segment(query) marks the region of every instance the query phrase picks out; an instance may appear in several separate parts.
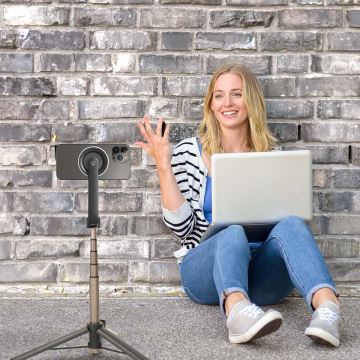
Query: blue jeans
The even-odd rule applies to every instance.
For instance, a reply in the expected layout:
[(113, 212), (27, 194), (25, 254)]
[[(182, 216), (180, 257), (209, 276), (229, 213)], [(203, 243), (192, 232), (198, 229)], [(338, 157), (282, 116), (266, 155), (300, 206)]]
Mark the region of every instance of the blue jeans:
[(338, 297), (335, 286), (322, 255), (311, 232), (304, 221), (300, 217), (290, 216), (276, 224), (264, 242), (252, 251), (242, 225), (232, 225), (219, 232), (187, 253), (180, 265), (181, 280), (185, 291), (191, 300), (203, 304), (220, 304), (221, 309), (224, 313), (224, 299), (233, 292), (241, 292), (252, 302), (258, 305), (267, 305), (277, 303), (287, 296), (294, 286), (302, 294), (310, 310), (314, 310), (311, 304), (313, 294), (319, 289), (324, 287), (332, 289)]

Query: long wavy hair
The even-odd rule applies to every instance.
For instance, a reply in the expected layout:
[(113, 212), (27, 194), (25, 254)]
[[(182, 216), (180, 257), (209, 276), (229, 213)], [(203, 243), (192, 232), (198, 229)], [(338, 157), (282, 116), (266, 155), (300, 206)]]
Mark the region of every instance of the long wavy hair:
[(198, 128), (198, 134), (203, 142), (203, 148), (210, 156), (215, 153), (223, 153), (224, 151), (221, 139), (221, 129), (219, 123), (211, 109), (211, 105), (215, 83), (218, 78), (223, 74), (230, 73), (237, 75), (243, 80), (243, 90), (242, 94), (247, 111), (250, 131), (248, 137), (248, 147), (253, 151), (269, 151), (276, 145), (277, 141), (270, 131), (267, 124), (265, 100), (263, 93), (258, 80), (253, 72), (244, 65), (238, 64), (232, 64), (226, 65), (218, 69), (213, 76), (208, 87), (204, 100), (204, 116)]

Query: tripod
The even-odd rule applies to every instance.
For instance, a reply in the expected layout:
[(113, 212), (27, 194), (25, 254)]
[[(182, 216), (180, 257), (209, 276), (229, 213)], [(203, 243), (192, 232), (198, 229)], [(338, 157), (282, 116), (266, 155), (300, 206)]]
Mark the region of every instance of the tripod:
[[(99, 354), (101, 349), (103, 349), (127, 355), (133, 359), (138, 360), (147, 360), (149, 359), (117, 337), (115, 333), (105, 327), (105, 321), (99, 319), (99, 283), (98, 268), (97, 245), (96, 230), (100, 225), (100, 221), (98, 215), (98, 180), (99, 162), (98, 153), (93, 156), (89, 155), (87, 163), (84, 166), (88, 172), (88, 212), (87, 227), (91, 229), (90, 266), (90, 321), (87, 326), (57, 339), (12, 358), (11, 360), (24, 360), (43, 352), (47, 350), (83, 348), (89, 348), (91, 354), (95, 355)], [(89, 339), (88, 346), (55, 348), (60, 345), (87, 333), (89, 334)], [(105, 339), (121, 351), (103, 347), (101, 343), (101, 338)]]

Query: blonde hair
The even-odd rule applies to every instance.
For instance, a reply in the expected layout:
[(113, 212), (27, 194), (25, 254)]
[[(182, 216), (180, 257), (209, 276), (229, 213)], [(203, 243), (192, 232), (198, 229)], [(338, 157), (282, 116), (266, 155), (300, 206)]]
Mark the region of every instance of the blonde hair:
[(243, 65), (236, 64), (226, 65), (218, 69), (213, 76), (208, 87), (204, 100), (204, 116), (198, 128), (198, 134), (203, 142), (203, 150), (210, 155), (224, 152), (221, 140), (221, 129), (219, 123), (211, 109), (211, 105), (215, 83), (218, 78), (223, 74), (230, 73), (237, 75), (243, 80), (243, 90), (242, 94), (247, 111), (250, 130), (247, 144), (251, 151), (269, 151), (274, 147), (277, 141), (271, 133), (267, 125), (265, 101), (261, 87), (255, 75), (250, 69)]

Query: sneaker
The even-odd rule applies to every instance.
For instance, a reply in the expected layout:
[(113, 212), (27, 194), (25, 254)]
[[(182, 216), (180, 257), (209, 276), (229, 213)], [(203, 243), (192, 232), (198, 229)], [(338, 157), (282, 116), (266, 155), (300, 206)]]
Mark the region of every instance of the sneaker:
[(247, 300), (236, 302), (233, 307), (226, 322), (226, 325), (229, 331), (229, 339), (231, 343), (244, 343), (267, 335), (277, 330), (281, 325), (283, 320), (281, 314), (277, 311), (273, 310), (269, 310), (265, 312), (259, 307)]
[(338, 347), (340, 343), (340, 313), (338, 305), (330, 301), (326, 301), (319, 306), (312, 315), (312, 319), (309, 326), (305, 329), (305, 334), (320, 344), (331, 345), (335, 347)]

